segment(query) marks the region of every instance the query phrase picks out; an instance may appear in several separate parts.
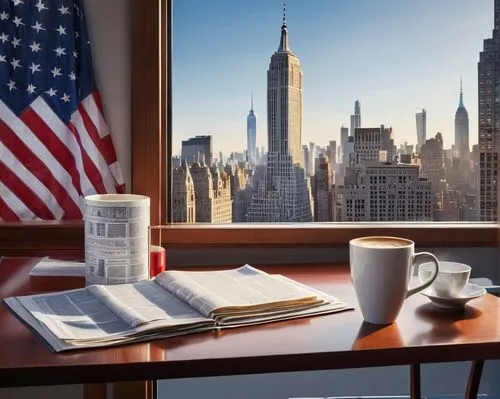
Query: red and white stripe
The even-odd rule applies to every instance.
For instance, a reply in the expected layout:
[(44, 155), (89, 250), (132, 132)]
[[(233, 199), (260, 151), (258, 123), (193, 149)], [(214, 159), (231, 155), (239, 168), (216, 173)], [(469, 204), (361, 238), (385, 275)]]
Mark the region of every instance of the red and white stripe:
[(45, 219), (81, 219), (82, 212), (83, 197), (90, 194), (123, 192), (124, 182), (112, 143), (111, 136), (105, 123), (99, 98), (96, 92), (85, 98), (72, 116), (69, 125), (65, 124), (40, 96), (18, 117), (0, 100), (0, 219), (7, 221)]

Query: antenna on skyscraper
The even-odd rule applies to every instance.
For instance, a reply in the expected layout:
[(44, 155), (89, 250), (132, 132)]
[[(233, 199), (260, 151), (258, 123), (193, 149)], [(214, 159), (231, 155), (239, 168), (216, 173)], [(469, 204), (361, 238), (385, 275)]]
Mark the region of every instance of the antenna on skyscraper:
[(253, 112), (254, 108), (253, 95), (253, 89), (251, 92), (251, 109)]
[(283, 0), (283, 25), (286, 25), (286, 0)]

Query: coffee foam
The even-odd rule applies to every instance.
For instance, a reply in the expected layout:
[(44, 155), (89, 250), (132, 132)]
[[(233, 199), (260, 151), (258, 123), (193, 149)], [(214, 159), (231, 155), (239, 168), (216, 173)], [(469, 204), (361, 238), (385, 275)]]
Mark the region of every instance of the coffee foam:
[(411, 243), (410, 241), (393, 237), (367, 237), (365, 238), (360, 238), (355, 240), (354, 244), (358, 246), (370, 248), (393, 248), (408, 247)]

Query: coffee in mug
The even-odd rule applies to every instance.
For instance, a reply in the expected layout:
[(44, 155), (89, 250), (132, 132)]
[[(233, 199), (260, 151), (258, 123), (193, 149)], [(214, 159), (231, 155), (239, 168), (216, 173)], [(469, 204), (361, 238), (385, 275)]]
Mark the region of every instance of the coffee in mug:
[[(414, 253), (414, 241), (396, 237), (374, 236), (357, 238), (350, 241), (350, 263), (351, 275), (357, 298), (365, 321), (376, 324), (389, 324), (395, 321), (406, 298), (430, 286), (437, 277), (439, 270), (439, 262), (433, 254), (426, 252)], [(411, 279), (416, 262), (419, 258), (429, 258), (434, 265), (434, 269), (431, 276), (419, 286), (410, 290), (408, 286)]]

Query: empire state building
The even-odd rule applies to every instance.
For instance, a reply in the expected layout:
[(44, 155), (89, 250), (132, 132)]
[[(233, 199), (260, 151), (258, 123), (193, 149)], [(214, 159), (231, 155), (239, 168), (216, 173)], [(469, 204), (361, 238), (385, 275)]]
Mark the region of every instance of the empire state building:
[(466, 178), (469, 173), (470, 151), (469, 142), (469, 120), (468, 113), (464, 105), (463, 96), (462, 83), (461, 81), (460, 90), (459, 105), (455, 115), (455, 146), (458, 152), (460, 163), (460, 167), (463, 178)]
[(302, 163), (300, 158), (302, 129), (302, 84), (303, 76), (298, 57), (290, 50), (288, 40), (288, 31), (285, 18), (283, 18), (283, 24), (281, 28), (281, 38), (278, 50), (272, 55), (267, 76), (267, 97), (268, 127), (268, 152), (285, 155), (290, 154), (294, 163)]
[(267, 108), (268, 130), (268, 149), (266, 171), (264, 181), (259, 182), (257, 192), (253, 197), (247, 212), (247, 221), (267, 223), (272, 222), (312, 222), (312, 204), (310, 184), (305, 175), (301, 150), (302, 144), (302, 87), (303, 75), (298, 58), (291, 50), (289, 45), (288, 30), (284, 14), (279, 46), (277, 51), (272, 55), (267, 75)]

